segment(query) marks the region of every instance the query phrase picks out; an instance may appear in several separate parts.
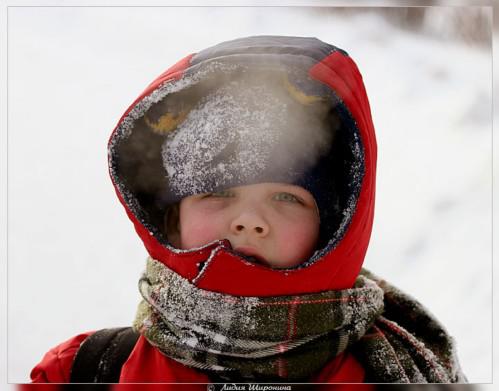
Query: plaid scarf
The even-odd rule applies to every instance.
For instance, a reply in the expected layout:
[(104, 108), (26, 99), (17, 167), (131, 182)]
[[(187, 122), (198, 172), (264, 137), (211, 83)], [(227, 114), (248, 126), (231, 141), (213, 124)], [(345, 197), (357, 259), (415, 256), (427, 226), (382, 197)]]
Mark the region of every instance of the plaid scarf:
[(384, 314), (378, 318), (373, 326), (353, 347), (353, 351), (366, 370), (366, 382), (381, 383), (462, 383), (468, 382), (460, 367), (453, 339), (448, 334), (445, 329), (427, 309), (411, 297), (390, 284), (364, 269), (361, 274), (378, 285), (384, 291)]
[(352, 289), (293, 296), (265, 297), (238, 297), (199, 289), (161, 263), (149, 258), (145, 272), (139, 282), (139, 289), (144, 299), (140, 304), (134, 326), (149, 342), (167, 356), (190, 367), (205, 371), (212, 377), (224, 381), (305, 381), (327, 364), (331, 359), (347, 349), (353, 353), (366, 370), (366, 382), (395, 383), (445, 383), (466, 381), (457, 361), (453, 342), (440, 324), (418, 302), (364, 269)]
[(306, 379), (321, 369), (329, 361), (366, 333), (383, 309), (383, 292), (374, 282), (360, 276), (353, 289), (294, 296), (264, 297), (238, 297), (199, 289), (161, 263), (149, 258), (145, 272), (139, 282), (139, 289), (144, 299), (140, 304), (134, 326), (149, 342), (167, 356), (185, 365), (205, 371), (223, 380), (293, 380)]

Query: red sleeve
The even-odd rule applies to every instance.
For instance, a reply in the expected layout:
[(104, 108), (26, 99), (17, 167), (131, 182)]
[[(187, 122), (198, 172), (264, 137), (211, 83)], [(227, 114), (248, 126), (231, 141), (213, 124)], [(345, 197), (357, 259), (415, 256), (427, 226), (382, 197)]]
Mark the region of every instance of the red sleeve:
[(68, 383), (70, 372), (74, 357), (80, 345), (93, 331), (77, 335), (49, 350), (44, 356), (40, 363), (35, 366), (31, 372), (30, 376), (33, 383)]

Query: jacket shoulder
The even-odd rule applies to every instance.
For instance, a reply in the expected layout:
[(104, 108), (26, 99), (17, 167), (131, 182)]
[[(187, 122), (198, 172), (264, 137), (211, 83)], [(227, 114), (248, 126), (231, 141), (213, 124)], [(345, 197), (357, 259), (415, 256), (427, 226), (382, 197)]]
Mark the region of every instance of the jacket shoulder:
[(82, 342), (89, 336), (95, 332), (93, 331), (89, 331), (73, 337), (49, 350), (42, 359), (32, 370), (30, 376), (33, 383), (69, 383), (70, 373), (75, 354), (76, 354)]

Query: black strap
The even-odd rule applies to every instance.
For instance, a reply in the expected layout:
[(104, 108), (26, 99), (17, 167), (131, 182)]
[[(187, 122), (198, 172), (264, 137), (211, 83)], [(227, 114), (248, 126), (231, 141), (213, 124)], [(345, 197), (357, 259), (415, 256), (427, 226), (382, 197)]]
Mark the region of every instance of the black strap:
[(122, 367), (129, 356), (139, 336), (139, 334), (130, 327), (123, 328), (114, 328), (104, 329), (97, 331), (85, 339), (82, 343), (74, 358), (70, 375), (70, 383), (118, 383)]

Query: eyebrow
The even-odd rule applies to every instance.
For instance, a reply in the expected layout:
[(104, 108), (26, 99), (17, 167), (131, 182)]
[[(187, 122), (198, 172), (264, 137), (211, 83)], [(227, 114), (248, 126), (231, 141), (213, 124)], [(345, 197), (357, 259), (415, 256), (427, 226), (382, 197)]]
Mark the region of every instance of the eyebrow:
[(285, 191), (294, 192), (295, 192), (301, 195), (302, 193), (304, 198), (306, 197), (314, 199), (313, 195), (305, 189), (301, 187), (293, 185), (289, 185), (283, 184), (284, 185), (279, 185), (288, 190)]

